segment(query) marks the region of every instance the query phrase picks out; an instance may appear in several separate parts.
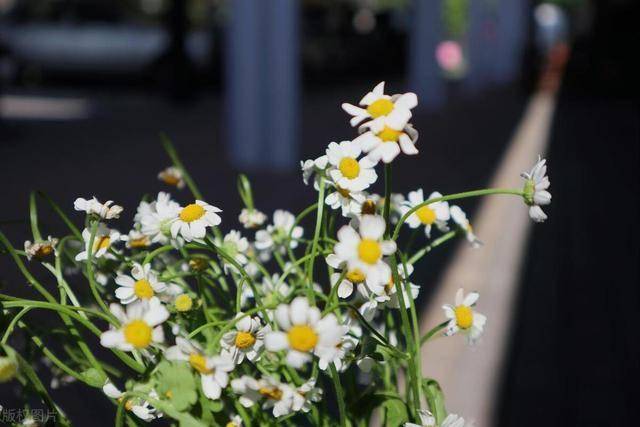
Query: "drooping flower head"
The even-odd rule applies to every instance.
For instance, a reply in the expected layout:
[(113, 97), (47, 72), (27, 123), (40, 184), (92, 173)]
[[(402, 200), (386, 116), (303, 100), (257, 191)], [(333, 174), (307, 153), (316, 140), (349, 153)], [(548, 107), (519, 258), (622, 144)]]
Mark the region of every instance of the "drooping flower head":
[(525, 202), (529, 207), (529, 215), (534, 222), (543, 222), (547, 219), (547, 215), (543, 211), (541, 206), (550, 204), (552, 196), (548, 190), (550, 182), (546, 173), (547, 169), (546, 164), (546, 160), (539, 156), (538, 161), (531, 170), (530, 172), (524, 172), (520, 175), (525, 179), (524, 192), (524, 198)]

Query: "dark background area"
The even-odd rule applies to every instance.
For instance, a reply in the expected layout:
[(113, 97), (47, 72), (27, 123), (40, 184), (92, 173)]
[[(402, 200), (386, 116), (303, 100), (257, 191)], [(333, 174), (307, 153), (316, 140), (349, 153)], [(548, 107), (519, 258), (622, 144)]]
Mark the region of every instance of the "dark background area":
[[(553, 198), (548, 223), (535, 227), (526, 262), (501, 398), (496, 402), (499, 426), (604, 426), (634, 425), (640, 357), (636, 321), (640, 311), (638, 287), (638, 147), (640, 127), (637, 100), (637, 70), (631, 67), (637, 44), (637, 7), (633, 1), (588, 2), (591, 19), (585, 27), (581, 13), (574, 14), (581, 30), (573, 33), (570, 59), (564, 76), (552, 128), (549, 157)], [(0, 83), (0, 95), (83, 99), (89, 107), (87, 117), (75, 120), (13, 119), (0, 115), (0, 228), (18, 247), (28, 236), (28, 191), (44, 190), (80, 223), (82, 217), (71, 212), (74, 198), (95, 195), (101, 200), (114, 199), (126, 209), (116, 228), (127, 231), (141, 196), (167, 189), (155, 177), (169, 162), (159, 143), (158, 132), (169, 134), (207, 201), (224, 208), (223, 225), (234, 228), (241, 203), (235, 191), (236, 175), (246, 170), (230, 161), (226, 120), (224, 61), (224, 14), (216, 7), (207, 20), (189, 23), (191, 38), (204, 30), (212, 43), (194, 44), (195, 61), (184, 61), (185, 50), (176, 46), (185, 35), (184, 23), (174, 18), (190, 11), (178, 0), (171, 9), (150, 21), (171, 40), (166, 51), (134, 71), (108, 72), (49, 68), (14, 62)], [(392, 93), (410, 89), (406, 79), (407, 33), (393, 13), (379, 13), (376, 30), (364, 36), (350, 29), (354, 9), (339, 2), (328, 8), (309, 1), (301, 10), (301, 81), (298, 148), (301, 158), (317, 157), (329, 141), (352, 138), (355, 134), (339, 104), (356, 101), (379, 80), (386, 80)], [(416, 110), (413, 121), (420, 132), (420, 156), (404, 159), (394, 178), (394, 191), (406, 193), (416, 185), (445, 192), (480, 187), (488, 182), (534, 88), (543, 55), (535, 46), (531, 1), (519, 72), (511, 81), (485, 85), (481, 90), (467, 91), (464, 81), (446, 83), (446, 99), (436, 108)], [(315, 192), (303, 185), (299, 171), (293, 168), (274, 170), (267, 166), (249, 171), (257, 206), (268, 213), (281, 206), (295, 212), (313, 202)], [(52, 393), (78, 425), (112, 425), (111, 409), (101, 393), (73, 383)], [(75, 14), (88, 22), (117, 24), (132, 11), (96, 2), (76, 2)], [(417, 274), (424, 279), (420, 301), (426, 301), (452, 249), (434, 252)], [(0, 257), (0, 293), (33, 297), (6, 255)], [(65, 228), (43, 204), (40, 227), (55, 236)], [(12, 384), (1, 384), (0, 405), (17, 407), (18, 401)], [(24, 13), (13, 21), (25, 25), (47, 20)], [(172, 193), (182, 202), (189, 198), (186, 190)], [(0, 37), (0, 51), (10, 58), (10, 50)], [(46, 325), (47, 315), (29, 314)], [(473, 213), (475, 201), (464, 205)]]

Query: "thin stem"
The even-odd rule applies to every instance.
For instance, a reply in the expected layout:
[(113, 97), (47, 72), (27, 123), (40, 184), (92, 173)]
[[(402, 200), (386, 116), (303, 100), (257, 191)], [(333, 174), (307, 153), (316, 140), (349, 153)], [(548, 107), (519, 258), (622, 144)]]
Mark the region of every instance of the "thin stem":
[(324, 206), (324, 200), (325, 180), (321, 177), (319, 181), (318, 200), (318, 205), (315, 228), (311, 252), (311, 257), (307, 265), (307, 298), (311, 304), (315, 304), (315, 298), (313, 290), (313, 275), (314, 263), (318, 248), (318, 239), (319, 239), (322, 226), (322, 222)]
[(476, 190), (453, 194), (429, 199), (409, 209), (399, 220), (394, 230), (393, 236), (393, 240), (397, 240), (401, 227), (410, 215), (422, 207), (436, 202), (447, 201), (480, 196), (496, 194), (505, 194), (523, 196), (523, 191), (518, 189), (503, 189), (497, 188), (495, 189), (488, 189)]
[(95, 300), (104, 312), (111, 315), (109, 309), (99, 293), (95, 279), (94, 275), (93, 266), (93, 257), (94, 243), (99, 223), (100, 222), (96, 221), (91, 225), (91, 232), (90, 237), (89, 244), (87, 248), (87, 272), (90, 288)]
[(336, 399), (338, 404), (340, 425), (342, 427), (346, 427), (346, 406), (344, 397), (344, 393), (340, 382), (340, 378), (334, 363), (330, 363), (330, 369), (331, 375), (335, 389), (336, 393)]

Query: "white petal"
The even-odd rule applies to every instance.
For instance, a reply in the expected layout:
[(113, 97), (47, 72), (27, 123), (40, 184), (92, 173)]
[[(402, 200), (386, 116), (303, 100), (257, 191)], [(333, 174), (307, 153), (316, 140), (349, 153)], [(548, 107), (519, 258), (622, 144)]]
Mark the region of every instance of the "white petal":
[(287, 335), (283, 332), (277, 331), (273, 331), (265, 336), (264, 344), (266, 349), (273, 352), (282, 350), (288, 348), (288, 342)]

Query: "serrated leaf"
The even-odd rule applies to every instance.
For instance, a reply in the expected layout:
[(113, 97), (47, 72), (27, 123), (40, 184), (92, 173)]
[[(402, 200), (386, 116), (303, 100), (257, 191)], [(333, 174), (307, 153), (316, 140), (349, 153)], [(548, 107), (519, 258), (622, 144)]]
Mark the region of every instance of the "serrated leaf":
[(178, 411), (187, 411), (197, 400), (197, 385), (196, 380), (190, 367), (184, 363), (178, 363), (162, 362), (158, 365), (155, 377), (157, 384), (156, 389), (161, 397), (170, 401), (174, 408)]

